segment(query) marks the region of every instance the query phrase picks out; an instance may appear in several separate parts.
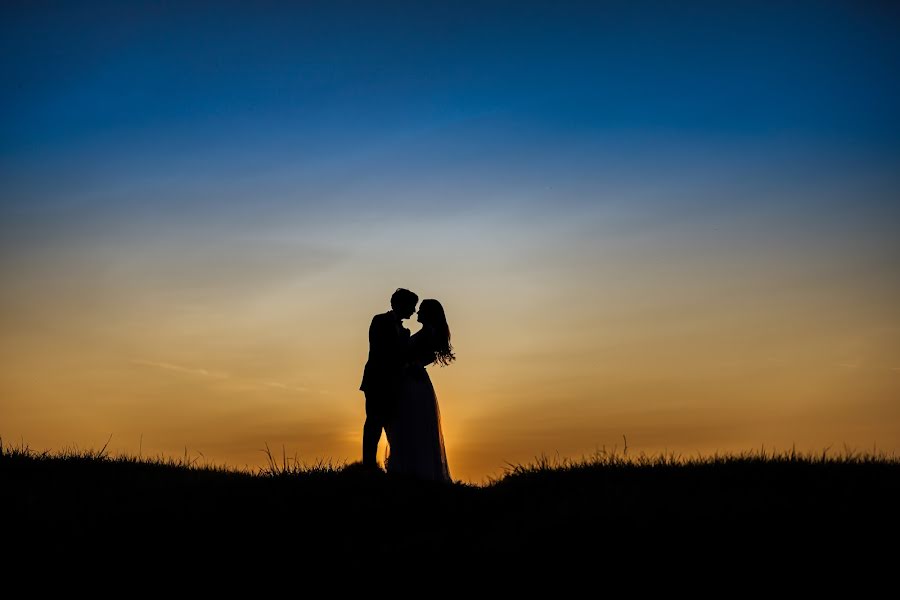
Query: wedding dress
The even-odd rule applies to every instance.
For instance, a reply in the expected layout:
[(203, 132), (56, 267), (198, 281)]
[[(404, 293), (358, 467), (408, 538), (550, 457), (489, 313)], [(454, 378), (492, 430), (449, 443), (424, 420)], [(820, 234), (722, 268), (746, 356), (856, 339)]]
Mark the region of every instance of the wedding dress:
[(387, 430), (388, 438), (388, 455), (386, 461), (387, 472), (406, 475), (419, 479), (452, 483), (448, 467), (441, 426), (440, 414), (435, 390), (425, 367), (435, 361), (433, 336), (427, 326), (409, 338), (409, 360), (394, 416)]

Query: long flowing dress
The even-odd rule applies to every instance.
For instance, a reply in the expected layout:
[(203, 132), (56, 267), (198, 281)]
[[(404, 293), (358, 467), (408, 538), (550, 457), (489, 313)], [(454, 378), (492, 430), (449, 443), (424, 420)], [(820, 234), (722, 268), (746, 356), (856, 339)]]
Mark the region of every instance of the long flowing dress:
[(433, 337), (428, 328), (424, 328), (409, 338), (409, 361), (395, 413), (387, 430), (389, 446), (386, 464), (388, 473), (405, 475), (418, 479), (451, 483), (441, 426), (441, 420), (436, 393), (425, 367), (434, 362)]

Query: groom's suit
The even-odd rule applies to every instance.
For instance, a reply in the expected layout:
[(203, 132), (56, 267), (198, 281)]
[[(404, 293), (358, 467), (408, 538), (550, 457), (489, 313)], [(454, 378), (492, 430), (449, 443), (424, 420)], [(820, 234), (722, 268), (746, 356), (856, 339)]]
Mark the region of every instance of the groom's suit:
[(381, 431), (387, 424), (396, 405), (403, 374), (403, 369), (406, 359), (406, 350), (410, 334), (409, 330), (401, 326), (401, 321), (393, 310), (373, 317), (369, 330), (369, 353), (360, 388), (365, 394), (366, 402), (366, 420), (363, 439), (363, 463), (375, 466), (378, 441), (381, 436)]

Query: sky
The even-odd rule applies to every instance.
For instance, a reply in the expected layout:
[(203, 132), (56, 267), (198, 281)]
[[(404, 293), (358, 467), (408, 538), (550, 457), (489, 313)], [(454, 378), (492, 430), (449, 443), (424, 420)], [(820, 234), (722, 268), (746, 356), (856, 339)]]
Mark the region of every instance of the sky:
[(365, 409), (360, 385), (371, 317), (388, 309), (390, 293), (400, 286), (444, 304), (458, 361), (428, 368), (438, 395), (451, 475), (478, 484), (539, 456), (579, 458), (603, 450), (690, 455), (755, 450), (900, 450), (900, 11), (891, 2), (330, 2), (49, 2), (3, 3), (0, 14), (0, 433), (3, 443), (45, 449), (103, 447), (114, 453), (172, 456), (248, 468), (267, 465), (266, 448), (306, 463), (359, 461)]

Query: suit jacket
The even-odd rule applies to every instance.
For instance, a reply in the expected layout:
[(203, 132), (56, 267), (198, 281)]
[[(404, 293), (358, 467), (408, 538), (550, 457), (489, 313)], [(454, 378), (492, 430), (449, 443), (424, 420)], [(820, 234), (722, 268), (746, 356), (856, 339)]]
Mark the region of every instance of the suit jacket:
[(371, 392), (392, 392), (401, 381), (406, 360), (406, 353), (410, 332), (400, 324), (391, 311), (373, 316), (369, 331), (369, 353), (367, 362), (365, 366), (360, 390)]

